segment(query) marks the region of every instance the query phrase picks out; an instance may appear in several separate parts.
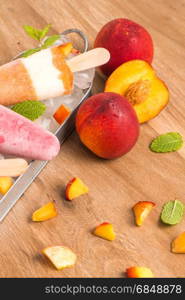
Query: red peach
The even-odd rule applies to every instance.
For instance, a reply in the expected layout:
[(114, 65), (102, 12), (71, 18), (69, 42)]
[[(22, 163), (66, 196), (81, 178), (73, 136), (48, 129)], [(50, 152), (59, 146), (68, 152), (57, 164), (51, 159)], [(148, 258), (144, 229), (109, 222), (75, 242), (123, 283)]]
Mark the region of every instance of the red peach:
[(130, 151), (136, 142), (139, 134), (139, 124), (134, 110), (125, 97), (115, 93), (106, 92), (98, 94), (92, 96), (83, 103), (79, 109), (76, 118), (76, 129), (83, 144), (98, 156), (107, 159), (112, 159), (120, 156)]
[(132, 21), (127, 19), (120, 18), (111, 21), (104, 25), (98, 34), (94, 43), (94, 47), (103, 47), (110, 51), (111, 57), (109, 62), (102, 66), (100, 68), (104, 75), (108, 76), (118, 67), (125, 62), (132, 60), (137, 59), (143, 60), (151, 64), (153, 57), (153, 42), (151, 37), (147, 30), (140, 25)]

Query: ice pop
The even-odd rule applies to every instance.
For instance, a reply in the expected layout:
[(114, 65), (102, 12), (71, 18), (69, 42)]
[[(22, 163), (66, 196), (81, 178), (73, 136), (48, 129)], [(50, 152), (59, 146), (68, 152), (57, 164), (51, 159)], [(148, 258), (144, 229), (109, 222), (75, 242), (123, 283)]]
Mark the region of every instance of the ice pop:
[(10, 105), (27, 100), (43, 100), (71, 93), (73, 86), (73, 72), (80, 71), (99, 66), (106, 63), (111, 58), (108, 50), (101, 48), (97, 48), (76, 56), (70, 59), (66, 60), (63, 51), (63, 45), (61, 45), (42, 50), (26, 58), (19, 58), (0, 67), (0, 104), (7, 106)]
[(13, 155), (19, 157), (34, 159), (43, 160), (50, 160), (58, 154), (60, 147), (58, 139), (51, 133), (45, 130), (41, 127), (35, 123), (31, 121), (16, 113), (10, 109), (0, 105), (0, 153), (9, 155)]
[(27, 100), (43, 100), (51, 97), (55, 97), (70, 93), (73, 87), (73, 74), (68, 66), (65, 61), (61, 46), (57, 46), (51, 48), (45, 49), (30, 56), (26, 58), (19, 58), (0, 67), (0, 104), (6, 105), (10, 105)]

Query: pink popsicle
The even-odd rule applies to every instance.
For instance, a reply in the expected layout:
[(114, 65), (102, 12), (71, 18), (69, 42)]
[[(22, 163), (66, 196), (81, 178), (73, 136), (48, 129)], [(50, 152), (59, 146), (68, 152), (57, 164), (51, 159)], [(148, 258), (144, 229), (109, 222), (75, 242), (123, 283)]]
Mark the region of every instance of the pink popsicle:
[(41, 127), (33, 122), (20, 115), (16, 113), (10, 109), (0, 105), (0, 153), (10, 155), (32, 159), (45, 160), (50, 160), (55, 157), (58, 153), (60, 149), (60, 145), (58, 139), (50, 132), (45, 130)]

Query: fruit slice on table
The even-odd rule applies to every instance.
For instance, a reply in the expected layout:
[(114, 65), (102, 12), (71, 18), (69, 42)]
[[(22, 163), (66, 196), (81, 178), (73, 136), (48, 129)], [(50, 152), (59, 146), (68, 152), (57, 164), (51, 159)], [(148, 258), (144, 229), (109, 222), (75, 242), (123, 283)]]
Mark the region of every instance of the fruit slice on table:
[(3, 159), (1, 160), (0, 161), (0, 176), (7, 176), (16, 177), (24, 173), (26, 170), (28, 166), (28, 164), (26, 160), (22, 159)]
[(97, 236), (107, 240), (112, 241), (114, 240), (116, 236), (114, 230), (113, 225), (107, 222), (105, 222), (96, 227), (94, 231), (93, 230), (93, 234)]
[(62, 104), (58, 109), (53, 116), (56, 121), (60, 124), (62, 124), (70, 114), (71, 113), (70, 109), (66, 106)]
[(68, 184), (67, 184), (65, 193), (67, 201), (68, 200), (72, 200), (84, 194), (88, 193), (89, 190), (87, 186), (83, 183), (81, 179), (77, 177), (76, 177), (72, 179), (71, 179)]
[(32, 221), (35, 221), (36, 222), (48, 220), (55, 217), (56, 215), (57, 217), (57, 212), (54, 202), (50, 202), (48, 203), (37, 210), (33, 213), (32, 217)]
[(135, 222), (137, 226), (141, 226), (151, 211), (152, 209), (155, 205), (155, 203), (147, 201), (141, 201), (137, 202), (133, 207), (133, 211), (135, 216)]
[(125, 96), (128, 100), (133, 106), (136, 112), (139, 122), (142, 123), (147, 121), (153, 118), (159, 114), (162, 109), (166, 106), (169, 100), (169, 94), (168, 89), (162, 80), (158, 78), (154, 70), (147, 62), (140, 60), (135, 60), (124, 63), (111, 74), (106, 83), (105, 88), (105, 92), (114, 92)]
[(13, 185), (13, 181), (11, 177), (7, 176), (3, 176), (5, 177), (0, 177), (0, 194), (5, 195), (11, 187)]
[(171, 247), (171, 251), (174, 253), (185, 253), (185, 232), (184, 232), (177, 237), (177, 238), (172, 241)]
[(60, 270), (65, 268), (74, 266), (74, 265), (76, 262), (76, 254), (69, 249), (69, 248), (62, 246), (52, 246), (42, 250), (42, 253), (50, 260), (57, 270)]
[(154, 277), (154, 275), (150, 269), (145, 267), (135, 266), (129, 268), (127, 268), (126, 271), (127, 278), (150, 278)]

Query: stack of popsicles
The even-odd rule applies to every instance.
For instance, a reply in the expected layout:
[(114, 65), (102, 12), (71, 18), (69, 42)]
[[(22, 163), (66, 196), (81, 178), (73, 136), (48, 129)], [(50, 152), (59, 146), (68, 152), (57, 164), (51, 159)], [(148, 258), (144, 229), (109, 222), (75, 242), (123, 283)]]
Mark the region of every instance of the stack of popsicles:
[[(51, 48), (40, 51), (26, 58), (19, 58), (0, 67), (0, 153), (23, 158), (46, 160), (50, 160), (57, 155), (60, 149), (60, 145), (58, 139), (51, 133), (43, 129), (38, 125), (33, 122), (14, 112), (5, 106), (10, 106), (16, 103), (28, 100), (43, 100), (71, 93), (73, 86), (73, 73), (77, 71), (81, 71), (104, 64), (108, 61), (110, 57), (109, 53), (106, 49), (100, 48), (94, 49), (74, 57), (69, 60), (65, 60), (64, 56), (61, 50), (61, 46), (56, 46)], [(0, 160), (0, 176), (17, 176), (23, 173), (28, 168), (25, 159), (14, 159), (6, 159)]]

